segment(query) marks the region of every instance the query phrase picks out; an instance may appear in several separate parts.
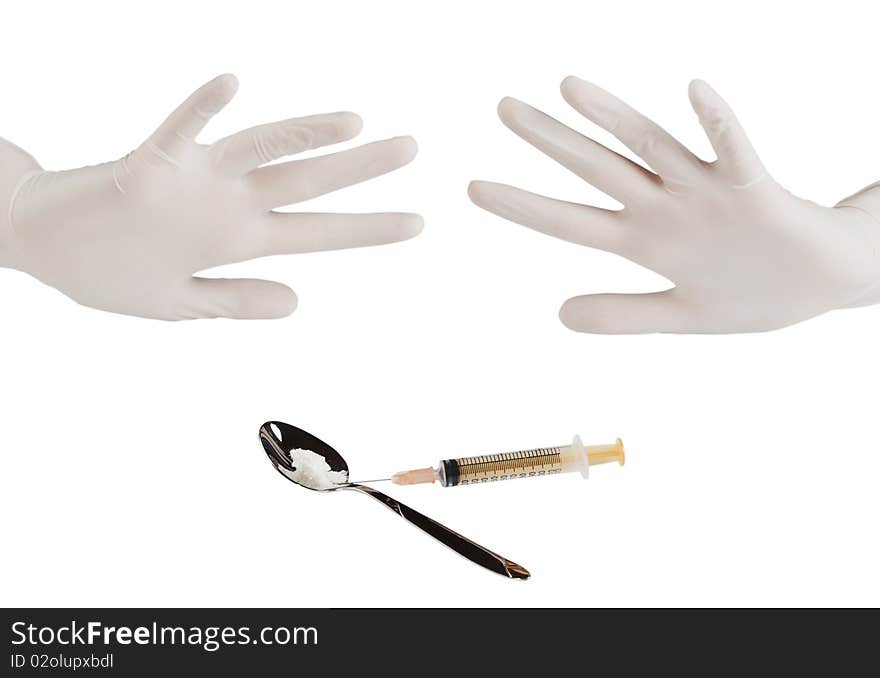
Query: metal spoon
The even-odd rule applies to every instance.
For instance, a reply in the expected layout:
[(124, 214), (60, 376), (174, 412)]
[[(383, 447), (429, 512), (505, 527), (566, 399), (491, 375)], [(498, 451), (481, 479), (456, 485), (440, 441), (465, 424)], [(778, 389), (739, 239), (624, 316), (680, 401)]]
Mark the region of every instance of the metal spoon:
[(311, 451), (322, 456), (333, 471), (344, 473), (347, 480), (349, 470), (346, 462), (339, 453), (323, 441), (307, 432), (285, 423), (277, 421), (266, 422), (260, 429), (259, 436), (264, 449), (275, 468), (290, 481), (308, 489), (318, 491), (355, 490), (375, 499), (417, 527), (469, 560), (496, 573), (515, 579), (528, 579), (531, 575), (525, 568), (483, 547), (377, 490), (357, 483), (345, 482), (328, 488), (306, 483), (294, 478), (295, 468), (290, 451), (299, 449)]

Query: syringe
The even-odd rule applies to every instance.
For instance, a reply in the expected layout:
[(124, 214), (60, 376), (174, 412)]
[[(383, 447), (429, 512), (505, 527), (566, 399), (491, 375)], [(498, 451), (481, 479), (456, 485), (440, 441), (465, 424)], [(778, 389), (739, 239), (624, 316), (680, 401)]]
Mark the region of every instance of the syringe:
[(624, 445), (619, 437), (615, 444), (584, 446), (580, 437), (576, 436), (570, 445), (454, 459), (441, 460), (437, 468), (431, 467), (400, 472), (393, 475), (391, 481), (396, 484), (403, 485), (438, 482), (445, 487), (509, 479), (579, 471), (586, 480), (589, 476), (589, 467), (594, 465), (617, 462), (622, 466), (625, 462)]

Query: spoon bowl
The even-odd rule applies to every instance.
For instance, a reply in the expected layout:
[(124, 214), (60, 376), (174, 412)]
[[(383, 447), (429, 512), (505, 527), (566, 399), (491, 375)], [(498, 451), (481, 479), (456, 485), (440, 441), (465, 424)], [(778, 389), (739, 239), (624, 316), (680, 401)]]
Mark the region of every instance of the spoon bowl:
[[(271, 421), (263, 424), (260, 429), (259, 436), (265, 452), (276, 470), (292, 482), (311, 490), (324, 492), (342, 489), (348, 484), (349, 468), (344, 458), (332, 447), (312, 434), (284, 422)], [(293, 453), (296, 449), (314, 453), (322, 457), (329, 467), (330, 471), (344, 474), (346, 482), (329, 486), (311, 482), (298, 471)]]

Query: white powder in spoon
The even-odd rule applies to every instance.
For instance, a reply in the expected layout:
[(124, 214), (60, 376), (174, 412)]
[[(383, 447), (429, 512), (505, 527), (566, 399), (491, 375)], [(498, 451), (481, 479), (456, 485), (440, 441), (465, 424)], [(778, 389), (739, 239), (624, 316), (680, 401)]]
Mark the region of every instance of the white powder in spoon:
[(348, 473), (344, 471), (333, 471), (323, 456), (310, 450), (302, 449), (292, 449), (290, 453), (293, 465), (296, 469), (291, 476), (293, 480), (309, 488), (320, 490), (326, 490), (348, 482)]

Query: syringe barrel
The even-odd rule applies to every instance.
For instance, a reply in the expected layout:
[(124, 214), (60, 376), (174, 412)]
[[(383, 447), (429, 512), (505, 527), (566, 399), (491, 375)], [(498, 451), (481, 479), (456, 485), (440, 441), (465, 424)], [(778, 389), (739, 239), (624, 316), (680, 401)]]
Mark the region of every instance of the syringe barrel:
[(563, 471), (563, 453), (566, 447), (553, 447), (513, 452), (444, 460), (440, 462), (439, 480), (444, 487), (462, 485), (559, 473)]

